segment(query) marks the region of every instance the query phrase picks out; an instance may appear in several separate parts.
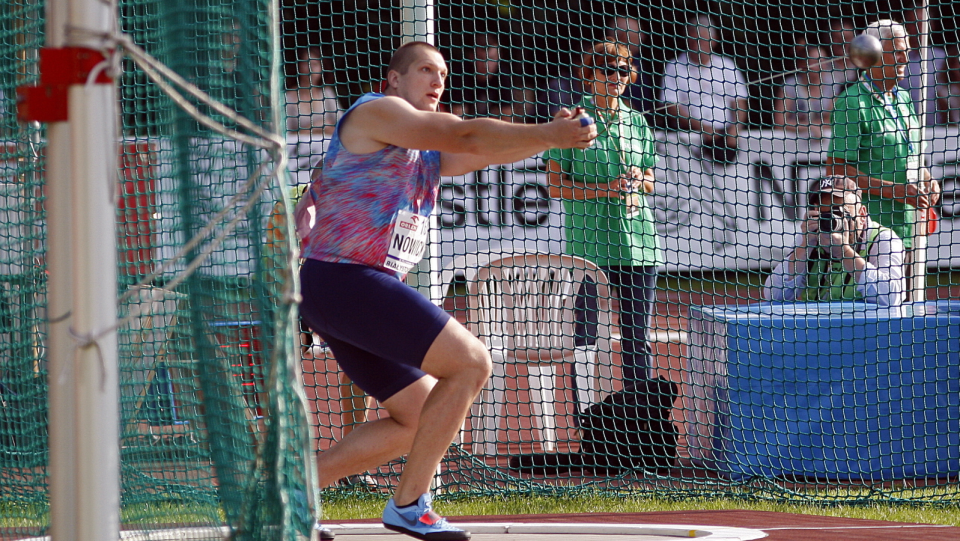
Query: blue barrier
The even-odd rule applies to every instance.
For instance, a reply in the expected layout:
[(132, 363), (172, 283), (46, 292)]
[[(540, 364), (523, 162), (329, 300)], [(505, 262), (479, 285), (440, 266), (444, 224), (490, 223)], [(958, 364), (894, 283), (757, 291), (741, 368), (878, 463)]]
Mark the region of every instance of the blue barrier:
[[(708, 366), (716, 383), (708, 394), (716, 401), (711, 454), (700, 451), (706, 462), (732, 477), (769, 476), (858, 480), (879, 480), (956, 476), (960, 470), (960, 302), (947, 301), (884, 309), (857, 303), (766, 304), (691, 308), (690, 320), (710, 321), (714, 345), (726, 346)], [(691, 333), (691, 341), (705, 342)]]

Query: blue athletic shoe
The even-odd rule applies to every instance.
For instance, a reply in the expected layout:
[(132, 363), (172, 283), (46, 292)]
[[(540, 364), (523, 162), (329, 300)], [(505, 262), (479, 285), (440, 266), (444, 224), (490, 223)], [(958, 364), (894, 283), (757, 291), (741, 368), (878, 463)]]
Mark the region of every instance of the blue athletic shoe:
[(471, 537), (470, 533), (452, 526), (443, 518), (432, 510), (432, 497), (428, 492), (420, 497), (415, 504), (399, 509), (391, 497), (383, 513), (382, 522), (387, 529), (406, 534), (424, 541), (468, 541)]

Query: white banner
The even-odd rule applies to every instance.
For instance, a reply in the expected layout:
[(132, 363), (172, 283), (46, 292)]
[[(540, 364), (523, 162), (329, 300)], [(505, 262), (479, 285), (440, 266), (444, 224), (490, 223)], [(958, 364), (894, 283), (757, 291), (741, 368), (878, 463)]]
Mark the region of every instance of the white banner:
[[(782, 258), (787, 247), (792, 246), (806, 203), (806, 186), (823, 173), (829, 139), (811, 140), (783, 131), (752, 131), (741, 136), (741, 150), (735, 163), (723, 166), (699, 158), (698, 140), (685, 133), (658, 133), (658, 151), (662, 158), (656, 169), (657, 191), (651, 199), (669, 270), (773, 268)], [(442, 263), (446, 268), (455, 256), (478, 252), (510, 252), (535, 250), (563, 253), (562, 203), (550, 199), (542, 162), (537, 158), (460, 177), (444, 179), (439, 202), (442, 246)], [(943, 215), (937, 232), (929, 238), (929, 267), (960, 267), (960, 249), (955, 255), (951, 248), (960, 243), (956, 217), (960, 217), (960, 162), (958, 130), (932, 130), (931, 171), (935, 178), (942, 179), (944, 192)]]
[[(784, 131), (745, 132), (736, 163), (724, 166), (699, 158), (698, 140), (685, 133), (656, 133), (661, 161), (656, 168), (657, 189), (651, 200), (666, 256), (666, 270), (731, 269), (773, 268), (792, 244), (806, 201), (804, 192), (810, 181), (823, 173), (827, 139), (805, 139)], [(488, 169), (460, 177), (444, 178), (438, 205), (441, 265), (449, 268), (455, 257), (481, 252), (503, 253), (529, 251), (563, 253), (563, 204), (550, 198), (542, 160), (533, 158), (512, 164)], [(933, 176), (941, 181), (943, 193), (938, 231), (928, 238), (928, 267), (933, 268), (960, 268), (960, 227), (960, 129), (935, 128), (929, 131), (928, 161)], [(189, 158), (197, 171), (210, 171), (210, 178), (194, 191), (192, 208), (198, 215), (211, 216), (242, 186), (251, 170), (249, 161), (257, 162), (233, 141), (216, 140), (192, 148)], [(180, 196), (172, 165), (177, 162), (167, 140), (151, 143), (153, 155), (143, 167), (157, 167), (150, 175), (159, 194), (155, 211), (158, 258), (169, 258), (184, 239), (176, 238), (181, 218)], [(261, 234), (263, 225), (254, 227), (246, 219), (210, 261), (208, 272), (229, 275), (249, 275), (248, 236)], [(309, 184), (310, 172), (320, 161), (328, 141), (322, 135), (298, 137), (289, 138), (291, 183)], [(0, 192), (0, 214), (8, 218), (7, 229), (22, 227), (17, 202), (24, 194)], [(0, 161), (0, 183), (9, 189), (20, 185), (15, 168)], [(0, 246), (0, 253), (18, 253), (22, 248)], [(256, 212), (265, 222), (270, 207), (261, 207)], [(0, 270), (9, 267), (0, 256)]]
[[(741, 136), (741, 150), (735, 163), (723, 166), (699, 158), (698, 140), (685, 133), (657, 133), (660, 162), (656, 168), (657, 188), (651, 199), (669, 270), (728, 269), (757, 269), (774, 267), (792, 243), (806, 203), (805, 191), (811, 180), (823, 174), (827, 139), (806, 139), (785, 131), (750, 131)], [(441, 267), (449, 267), (455, 257), (480, 252), (505, 253), (527, 251), (563, 253), (563, 204), (550, 197), (542, 161), (537, 157), (516, 163), (492, 168), (459, 177), (444, 178), (438, 204)], [(938, 231), (929, 238), (928, 259), (930, 268), (960, 267), (960, 249), (954, 254), (952, 246), (960, 246), (960, 130), (939, 128), (930, 131), (929, 160), (933, 177), (941, 179), (944, 194)], [(322, 136), (290, 137), (291, 183), (308, 184), (311, 169), (320, 161), (327, 142)], [(212, 183), (207, 197), (216, 192), (218, 202), (231, 194), (245, 179), (245, 167), (239, 167), (237, 177)], [(242, 238), (228, 242), (237, 275), (245, 273), (246, 246)], [(161, 174), (161, 208), (175, 208), (176, 190), (167, 184), (167, 175)], [(236, 165), (223, 146), (207, 166), (213, 170)], [(162, 239), (161, 246), (175, 246), (174, 239)], [(161, 233), (176, 228), (160, 227)]]

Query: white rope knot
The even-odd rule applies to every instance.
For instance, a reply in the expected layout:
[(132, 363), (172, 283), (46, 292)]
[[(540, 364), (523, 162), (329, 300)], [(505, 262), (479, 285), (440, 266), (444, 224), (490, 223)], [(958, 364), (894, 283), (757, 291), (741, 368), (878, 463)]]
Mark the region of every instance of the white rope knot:
[[(106, 72), (111, 79), (116, 80), (122, 75), (121, 62), (122, 57), (118, 50), (120, 40), (115, 32), (104, 32), (73, 25), (66, 25), (66, 35), (69, 43), (79, 44), (102, 53), (104, 60), (95, 65), (89, 73), (85, 82), (85, 87), (93, 84), (101, 73)], [(83, 43), (92, 39), (100, 42), (96, 44)]]

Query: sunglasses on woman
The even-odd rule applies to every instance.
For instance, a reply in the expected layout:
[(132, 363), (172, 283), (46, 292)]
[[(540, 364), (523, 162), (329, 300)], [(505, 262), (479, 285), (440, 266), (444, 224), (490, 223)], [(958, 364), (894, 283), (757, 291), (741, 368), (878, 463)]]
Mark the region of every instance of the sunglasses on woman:
[(614, 74), (618, 75), (620, 77), (629, 77), (632, 71), (630, 65), (610, 64), (606, 64), (597, 66), (596, 69), (603, 74), (607, 75)]

